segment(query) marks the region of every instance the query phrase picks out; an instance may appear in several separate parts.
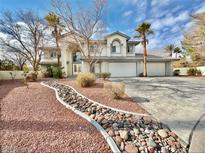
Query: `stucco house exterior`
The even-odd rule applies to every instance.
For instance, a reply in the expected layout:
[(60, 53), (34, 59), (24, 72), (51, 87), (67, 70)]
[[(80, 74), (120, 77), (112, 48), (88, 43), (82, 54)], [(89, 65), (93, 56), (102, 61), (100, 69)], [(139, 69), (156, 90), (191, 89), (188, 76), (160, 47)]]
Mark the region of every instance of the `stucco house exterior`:
[[(143, 71), (143, 54), (137, 53), (135, 46), (139, 44), (139, 41), (134, 41), (128, 36), (122, 33), (117, 31), (110, 34), (106, 36), (101, 40), (99, 40), (102, 46), (102, 51), (95, 56), (96, 62), (94, 68), (94, 72), (97, 73), (103, 72), (107, 72), (111, 73), (111, 77), (135, 77), (140, 75)], [(67, 77), (68, 76), (76, 75), (80, 72), (88, 71), (88, 65), (85, 58), (82, 57), (80, 52), (77, 49), (75, 50), (69, 48), (69, 43), (66, 41), (69, 39), (67, 35), (62, 36), (60, 45), (61, 47), (61, 62), (64, 71)], [(152, 55), (148, 55), (147, 64), (148, 72), (148, 76), (172, 76), (172, 70), (171, 65), (172, 61), (177, 60), (170, 57), (163, 57)], [(41, 63), (42, 65), (46, 64), (57, 63), (57, 58), (54, 47), (48, 47), (44, 52), (44, 56)]]

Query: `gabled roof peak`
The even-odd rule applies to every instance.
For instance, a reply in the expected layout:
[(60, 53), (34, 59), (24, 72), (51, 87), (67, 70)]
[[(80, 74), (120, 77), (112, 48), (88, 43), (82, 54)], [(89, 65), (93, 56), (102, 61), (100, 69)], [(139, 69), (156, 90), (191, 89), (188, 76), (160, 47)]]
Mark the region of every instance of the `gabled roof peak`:
[(109, 34), (104, 37), (106, 38), (113, 35), (117, 34), (128, 39), (130, 39), (130, 36), (127, 35), (119, 31), (115, 31), (115, 32)]

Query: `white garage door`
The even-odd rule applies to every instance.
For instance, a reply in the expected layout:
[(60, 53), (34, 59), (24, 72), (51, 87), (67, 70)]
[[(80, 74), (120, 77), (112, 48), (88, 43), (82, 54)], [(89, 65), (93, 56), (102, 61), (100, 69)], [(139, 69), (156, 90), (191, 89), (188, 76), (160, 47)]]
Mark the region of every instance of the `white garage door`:
[(152, 63), (148, 62), (147, 66), (148, 72), (148, 76), (165, 76), (165, 63)]
[(109, 63), (109, 72), (111, 73), (111, 77), (132, 77), (136, 76), (136, 63)]

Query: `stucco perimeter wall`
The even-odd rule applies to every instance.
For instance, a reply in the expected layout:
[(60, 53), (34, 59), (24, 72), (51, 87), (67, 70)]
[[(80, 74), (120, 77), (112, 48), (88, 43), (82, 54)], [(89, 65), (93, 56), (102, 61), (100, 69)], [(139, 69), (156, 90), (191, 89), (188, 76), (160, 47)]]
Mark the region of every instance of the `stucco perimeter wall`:
[[(176, 70), (180, 70), (180, 75), (188, 75), (187, 73), (187, 69), (188, 71), (189, 67), (184, 67), (182, 68), (174, 68), (173, 71)], [(201, 70), (202, 75), (205, 75), (205, 66), (201, 66), (199, 67), (195, 67), (199, 70)]]
[[(23, 71), (5, 71), (0, 71), (0, 80), (11, 80), (13, 75), (14, 79), (24, 79)], [(40, 70), (38, 73), (38, 78), (42, 78), (44, 76), (42, 72)], [(12, 73), (12, 77), (10, 73), (10, 72)]]
[(23, 71), (4, 71), (0, 71), (0, 80), (11, 80), (12, 78), (10, 74), (10, 72), (12, 72), (12, 73), (14, 77), (14, 79), (23, 79), (24, 78), (23, 73)]

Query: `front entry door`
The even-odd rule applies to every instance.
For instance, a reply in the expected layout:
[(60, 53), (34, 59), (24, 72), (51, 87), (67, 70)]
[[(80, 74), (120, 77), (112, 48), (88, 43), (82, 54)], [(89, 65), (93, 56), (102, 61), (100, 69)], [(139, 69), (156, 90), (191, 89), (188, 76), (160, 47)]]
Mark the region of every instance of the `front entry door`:
[(81, 64), (73, 64), (73, 75), (76, 75), (81, 72)]

